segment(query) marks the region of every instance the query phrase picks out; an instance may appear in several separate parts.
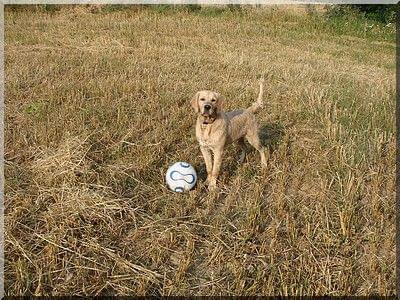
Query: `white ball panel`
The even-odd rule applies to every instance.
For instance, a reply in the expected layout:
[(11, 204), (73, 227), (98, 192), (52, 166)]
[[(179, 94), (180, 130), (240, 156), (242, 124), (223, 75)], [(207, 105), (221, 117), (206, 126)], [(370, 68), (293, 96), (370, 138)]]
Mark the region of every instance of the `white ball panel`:
[(166, 182), (170, 189), (177, 192), (181, 192), (188, 191), (193, 188), (197, 180), (197, 175), (195, 169), (189, 164), (185, 162), (177, 162), (168, 168), (166, 175)]

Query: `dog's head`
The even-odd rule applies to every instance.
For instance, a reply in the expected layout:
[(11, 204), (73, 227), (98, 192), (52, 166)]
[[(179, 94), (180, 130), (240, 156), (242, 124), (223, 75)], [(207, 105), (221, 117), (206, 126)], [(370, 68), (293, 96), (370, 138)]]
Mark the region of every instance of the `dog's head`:
[(215, 117), (218, 113), (222, 111), (224, 105), (225, 99), (218, 93), (211, 91), (204, 90), (196, 93), (192, 99), (191, 104), (195, 112), (205, 117)]

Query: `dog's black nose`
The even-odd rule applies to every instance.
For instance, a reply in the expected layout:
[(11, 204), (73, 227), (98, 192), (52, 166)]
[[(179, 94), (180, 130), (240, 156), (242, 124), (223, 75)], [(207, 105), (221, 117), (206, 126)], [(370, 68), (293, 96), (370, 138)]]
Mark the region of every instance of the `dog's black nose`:
[(211, 105), (207, 105), (209, 104), (205, 105), (204, 107), (206, 110), (210, 110), (211, 109)]

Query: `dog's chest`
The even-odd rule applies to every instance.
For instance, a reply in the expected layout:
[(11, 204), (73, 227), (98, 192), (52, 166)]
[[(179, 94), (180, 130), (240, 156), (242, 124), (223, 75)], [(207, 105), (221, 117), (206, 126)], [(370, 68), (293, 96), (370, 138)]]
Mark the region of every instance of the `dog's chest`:
[(209, 125), (204, 125), (202, 124), (196, 131), (196, 135), (200, 146), (207, 147), (212, 146), (213, 144), (213, 140), (211, 137), (211, 126)]
[(223, 135), (223, 131), (221, 127), (216, 124), (210, 124), (208, 125), (202, 124), (196, 128), (196, 136), (200, 146), (205, 147), (212, 148), (217, 145), (221, 142), (221, 135)]

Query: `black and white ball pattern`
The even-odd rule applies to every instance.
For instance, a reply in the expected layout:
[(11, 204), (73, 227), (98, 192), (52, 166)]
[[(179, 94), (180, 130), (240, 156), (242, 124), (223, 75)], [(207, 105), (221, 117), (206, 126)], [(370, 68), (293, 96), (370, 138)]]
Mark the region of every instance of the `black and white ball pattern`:
[(188, 191), (193, 188), (197, 180), (197, 175), (195, 169), (189, 163), (183, 162), (177, 162), (168, 168), (166, 175), (166, 181), (169, 188), (173, 191), (177, 192), (181, 192)]

